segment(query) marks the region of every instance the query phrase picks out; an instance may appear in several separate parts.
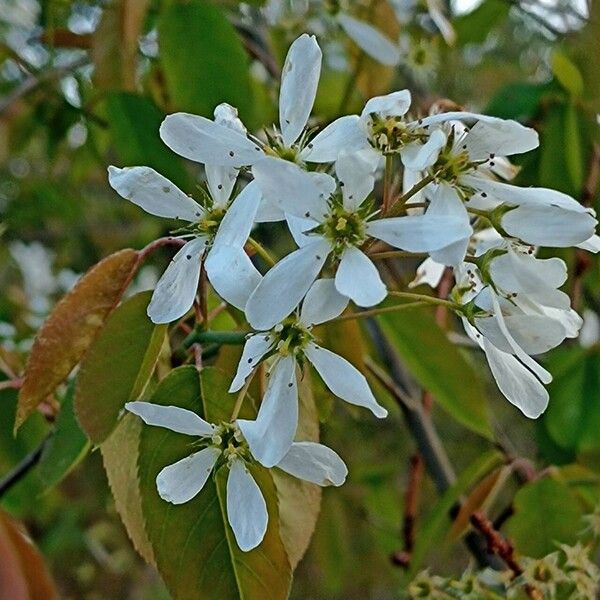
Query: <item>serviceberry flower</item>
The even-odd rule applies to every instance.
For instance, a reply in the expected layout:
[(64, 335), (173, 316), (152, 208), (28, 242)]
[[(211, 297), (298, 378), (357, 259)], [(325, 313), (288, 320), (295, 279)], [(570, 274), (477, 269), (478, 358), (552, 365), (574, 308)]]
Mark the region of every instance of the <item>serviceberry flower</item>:
[(322, 54), (314, 36), (303, 34), (291, 44), (283, 67), (279, 103), (280, 130), (268, 135), (267, 144), (249, 135), (241, 123), (235, 127), (200, 116), (186, 113), (176, 113), (166, 117), (160, 128), (161, 138), (173, 151), (188, 159), (209, 165), (240, 167), (252, 165), (268, 154), (289, 160), (301, 160), (305, 137), (303, 134), (314, 103), (320, 75)]
[[(239, 548), (245, 552), (251, 550), (260, 544), (267, 530), (268, 514), (266, 503), (258, 485), (252, 476), (249, 468), (254, 462), (254, 458), (237, 424), (226, 422), (217, 425), (208, 422), (192, 411), (174, 406), (165, 406), (139, 401), (126, 403), (125, 407), (128, 411), (140, 417), (148, 425), (163, 427), (175, 432), (199, 438), (197, 444), (200, 449), (175, 463), (164, 467), (157, 476), (156, 483), (159, 495), (166, 501), (176, 505), (186, 503), (200, 493), (211, 474), (222, 468), (229, 469), (226, 492), (227, 517)], [(323, 486), (344, 484), (347, 473), (346, 465), (334, 451), (323, 445), (313, 442), (297, 442), (292, 444), (276, 466), (294, 477)]]
[(318, 345), (312, 330), (314, 326), (333, 319), (343, 312), (349, 300), (338, 292), (333, 279), (319, 279), (313, 283), (305, 297), (300, 311), (267, 331), (258, 331), (248, 337), (233, 381), (229, 392), (239, 391), (261, 362), (267, 361), (269, 380), (256, 420), (238, 420), (238, 424), (254, 455), (266, 468), (277, 464), (286, 453), (293, 441), (298, 426), (298, 395), (296, 370), (308, 361), (316, 370), (332, 393), (351, 404), (368, 408), (376, 416), (380, 418), (387, 416), (387, 410), (378, 404), (364, 376), (344, 358)]
[(284, 258), (267, 273), (250, 296), (246, 308), (246, 315), (250, 324), (257, 329), (269, 329), (282, 320), (297, 306), (319, 274), (329, 256), (336, 266), (335, 287), (339, 293), (351, 299), (359, 306), (372, 306), (382, 301), (387, 296), (387, 290), (374, 264), (363, 250), (366, 240), (377, 238), (397, 248), (412, 252), (434, 252), (468, 237), (472, 231), (468, 217), (460, 207), (457, 199), (440, 193), (432, 202), (429, 210), (424, 215), (373, 219), (376, 214), (365, 201), (372, 190), (374, 181), (369, 164), (358, 154), (342, 154), (336, 164), (336, 172), (340, 185), (329, 175), (306, 173), (294, 164), (267, 159), (256, 164), (253, 169), (255, 181), (260, 187), (265, 200), (278, 203), (285, 214), (291, 231), (300, 248)]

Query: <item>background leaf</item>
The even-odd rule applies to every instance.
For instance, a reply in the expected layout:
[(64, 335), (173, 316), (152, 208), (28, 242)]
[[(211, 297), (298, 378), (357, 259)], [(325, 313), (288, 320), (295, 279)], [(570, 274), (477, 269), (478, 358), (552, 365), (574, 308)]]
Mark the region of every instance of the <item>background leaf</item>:
[(15, 425), (17, 429), (47, 395), (52, 393), (59, 384), (63, 382), (81, 358), (104, 324), (105, 320), (120, 299), (136, 267), (138, 255), (135, 250), (125, 249), (109, 256), (94, 266), (80, 279), (76, 285), (56, 306), (36, 336), (26, 367), (24, 384), (20, 391)]
[(412, 374), (422, 387), (432, 393), (436, 401), (448, 414), (473, 431), (491, 439), (493, 436), (489, 420), (482, 382), (475, 371), (454, 345), (449, 342), (444, 331), (437, 325), (432, 315), (422, 310), (411, 310), (396, 314), (381, 315), (380, 322), (384, 330)]
[(581, 96), (584, 90), (584, 85), (582, 76), (578, 68), (570, 59), (567, 55), (559, 51), (555, 51), (552, 56), (551, 63), (552, 72), (561, 85), (573, 96)]
[(126, 401), (138, 399), (143, 393), (156, 365), (166, 332), (168, 326), (154, 324), (145, 313), (153, 292), (148, 291), (136, 295), (126, 300), (112, 313), (103, 330), (85, 355), (77, 379), (75, 406), (78, 420), (92, 441), (99, 444), (106, 439), (116, 424), (119, 415)]
[(161, 14), (158, 24), (159, 43), (161, 48), (160, 61), (163, 70), (171, 111), (184, 111), (211, 117), (214, 109), (219, 103), (226, 102), (238, 108), (243, 119), (249, 119), (252, 114), (252, 95), (247, 65), (248, 60), (238, 36), (221, 9), (211, 2), (202, 0), (184, 4), (172, 2)]

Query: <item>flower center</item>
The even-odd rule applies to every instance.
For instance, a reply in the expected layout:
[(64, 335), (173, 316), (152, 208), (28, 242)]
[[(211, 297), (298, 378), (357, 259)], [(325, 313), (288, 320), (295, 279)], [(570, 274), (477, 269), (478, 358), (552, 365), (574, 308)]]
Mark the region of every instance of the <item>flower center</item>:
[(224, 208), (214, 208), (211, 210), (206, 212), (202, 219), (195, 224), (194, 227), (195, 232), (210, 238), (215, 236), (226, 211)]
[(450, 182), (456, 182), (459, 176), (469, 171), (473, 168), (473, 164), (466, 150), (462, 150), (458, 152), (451, 150), (446, 147), (440, 154), (435, 164), (431, 168), (431, 172), (439, 179)]
[(222, 450), (224, 459), (230, 464), (234, 458), (248, 459), (250, 456), (249, 448), (237, 424), (228, 422), (222, 422), (216, 429), (211, 439), (211, 445)]
[(278, 341), (276, 343), (276, 351), (282, 356), (287, 356), (291, 354), (296, 354), (304, 349), (314, 338), (310, 330), (299, 322), (294, 318), (289, 318), (280, 325), (275, 328), (275, 334)]
[(334, 206), (327, 218), (320, 227), (322, 235), (329, 240), (332, 246), (334, 255), (338, 255), (342, 253), (345, 248), (349, 246), (359, 246), (363, 244), (366, 239), (365, 224), (365, 219), (359, 213), (346, 211), (342, 206)]
[(398, 116), (388, 117), (382, 117), (376, 113), (371, 113), (368, 124), (369, 143), (376, 149), (385, 154), (399, 153), (408, 143), (427, 138), (425, 131), (419, 128), (409, 127), (403, 118)]

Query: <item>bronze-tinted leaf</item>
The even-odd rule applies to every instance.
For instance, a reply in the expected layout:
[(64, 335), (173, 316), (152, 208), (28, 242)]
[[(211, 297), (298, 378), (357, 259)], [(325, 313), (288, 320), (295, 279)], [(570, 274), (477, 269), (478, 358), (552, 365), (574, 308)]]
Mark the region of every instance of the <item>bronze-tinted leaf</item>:
[(20, 391), (15, 427), (18, 428), (23, 422), (56, 387), (65, 380), (73, 368), (77, 364), (100, 330), (109, 314), (119, 301), (137, 265), (138, 253), (131, 249), (125, 249), (109, 256), (97, 264), (84, 275), (77, 284), (56, 306), (40, 330), (34, 342), (25, 371), (25, 382)]

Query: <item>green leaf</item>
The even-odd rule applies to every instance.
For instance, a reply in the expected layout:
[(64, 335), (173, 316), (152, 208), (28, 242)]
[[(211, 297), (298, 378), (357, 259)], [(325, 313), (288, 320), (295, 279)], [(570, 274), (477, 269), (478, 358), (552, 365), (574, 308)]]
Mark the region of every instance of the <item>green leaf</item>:
[(569, 174), (573, 188), (579, 191), (583, 185), (584, 171), (581, 134), (576, 107), (571, 103), (565, 108), (565, 121), (564, 125), (565, 145), (564, 149), (568, 174)]
[(527, 121), (533, 118), (536, 114), (542, 98), (549, 92), (550, 88), (549, 84), (536, 84), (524, 82), (514, 82), (506, 85), (499, 89), (488, 104), (485, 113), (491, 115), (501, 118)]
[(151, 167), (184, 189), (188, 182), (188, 177), (185, 171), (182, 160), (163, 143), (159, 135), (159, 128), (164, 115), (149, 98), (131, 93), (121, 92), (112, 92), (106, 95), (105, 109), (113, 144), (119, 159), (118, 167), (143, 165)]
[(142, 395), (155, 367), (167, 329), (167, 325), (154, 325), (145, 313), (152, 293), (148, 291), (136, 295), (123, 302), (111, 315), (104, 329), (85, 356), (77, 379), (75, 406), (78, 420), (92, 441), (99, 444), (106, 439), (116, 425), (119, 414), (127, 401), (137, 399)]
[(577, 66), (571, 60), (568, 56), (559, 51), (555, 51), (552, 56), (551, 61), (551, 68), (554, 75), (564, 89), (574, 96), (581, 96), (584, 90), (584, 85), (583, 78)]
[(556, 549), (556, 542), (570, 544), (575, 543), (583, 525), (581, 510), (575, 497), (566, 485), (550, 477), (540, 479), (530, 482), (518, 491), (514, 499), (514, 514), (507, 523), (507, 533), (515, 543), (517, 550), (523, 554), (536, 558), (540, 558), (550, 553)]
[(26, 367), (24, 384), (20, 391), (15, 424), (16, 430), (38, 405), (64, 381), (102, 328), (109, 314), (119, 301), (138, 264), (138, 253), (131, 249), (124, 249), (107, 257), (92, 267), (78, 282), (75, 286), (55, 307), (36, 336)]
[(458, 349), (448, 341), (446, 334), (436, 323), (432, 315), (422, 310), (409, 310), (401, 313), (381, 315), (380, 323), (412, 374), (423, 388), (431, 392), (440, 406), (451, 416), (467, 428), (489, 439), (493, 436), (486, 405), (484, 388), (480, 378)]
[(484, 42), (492, 29), (503, 19), (507, 17), (510, 9), (510, 5), (502, 0), (485, 0), (475, 10), (463, 16), (458, 17), (453, 20), (453, 25), (457, 35), (459, 45), (474, 44), (480, 44)]
[[(216, 477), (210, 477), (201, 492), (193, 500), (181, 505), (170, 505), (157, 495), (155, 479), (160, 470), (190, 454), (192, 438), (158, 427), (143, 427), (140, 441), (138, 465), (142, 508), (148, 536), (153, 547), (157, 567), (174, 600), (282, 600), (287, 598), (291, 579), (291, 571), (285, 549), (279, 536), (277, 498), (271, 474), (258, 466), (251, 469), (265, 498), (269, 514), (269, 524), (265, 538), (259, 547), (245, 554), (239, 550), (227, 521), (225, 503), (226, 468), (219, 471)], [(218, 422), (229, 419), (235, 398), (227, 393), (228, 378), (214, 369), (204, 369), (200, 376), (195, 367), (187, 366), (176, 369), (161, 381), (151, 399), (153, 403), (164, 405), (173, 404), (196, 412), (211, 422)], [(245, 405), (246, 412), (252, 407)]]
[(49, 487), (58, 484), (86, 455), (90, 447), (89, 440), (79, 426), (74, 413), (74, 397), (73, 386), (69, 386), (69, 389), (62, 403), (56, 420), (54, 433), (45, 447), (39, 463), (39, 474), (44, 484)]
[(184, 4), (173, 3), (159, 16), (158, 27), (160, 50), (160, 60), (172, 111), (185, 111), (211, 117), (214, 109), (219, 103), (226, 102), (238, 108), (243, 119), (248, 119), (252, 113), (252, 98), (248, 67), (248, 60), (239, 37), (221, 9), (210, 2), (203, 0)]
[(429, 549), (435, 544), (441, 542), (449, 531), (451, 526), (451, 521), (449, 515), (450, 511), (462, 495), (504, 462), (501, 454), (495, 450), (491, 450), (481, 456), (472, 463), (462, 472), (457, 480), (438, 500), (429, 514), (418, 534), (414, 548), (411, 554), (410, 569), (406, 578), (412, 578), (418, 571)]
[(576, 347), (555, 350), (549, 357), (548, 367), (555, 377), (548, 387), (551, 400), (543, 418), (548, 434), (560, 447), (580, 453), (600, 450), (600, 387), (600, 348), (596, 346), (587, 349)]

